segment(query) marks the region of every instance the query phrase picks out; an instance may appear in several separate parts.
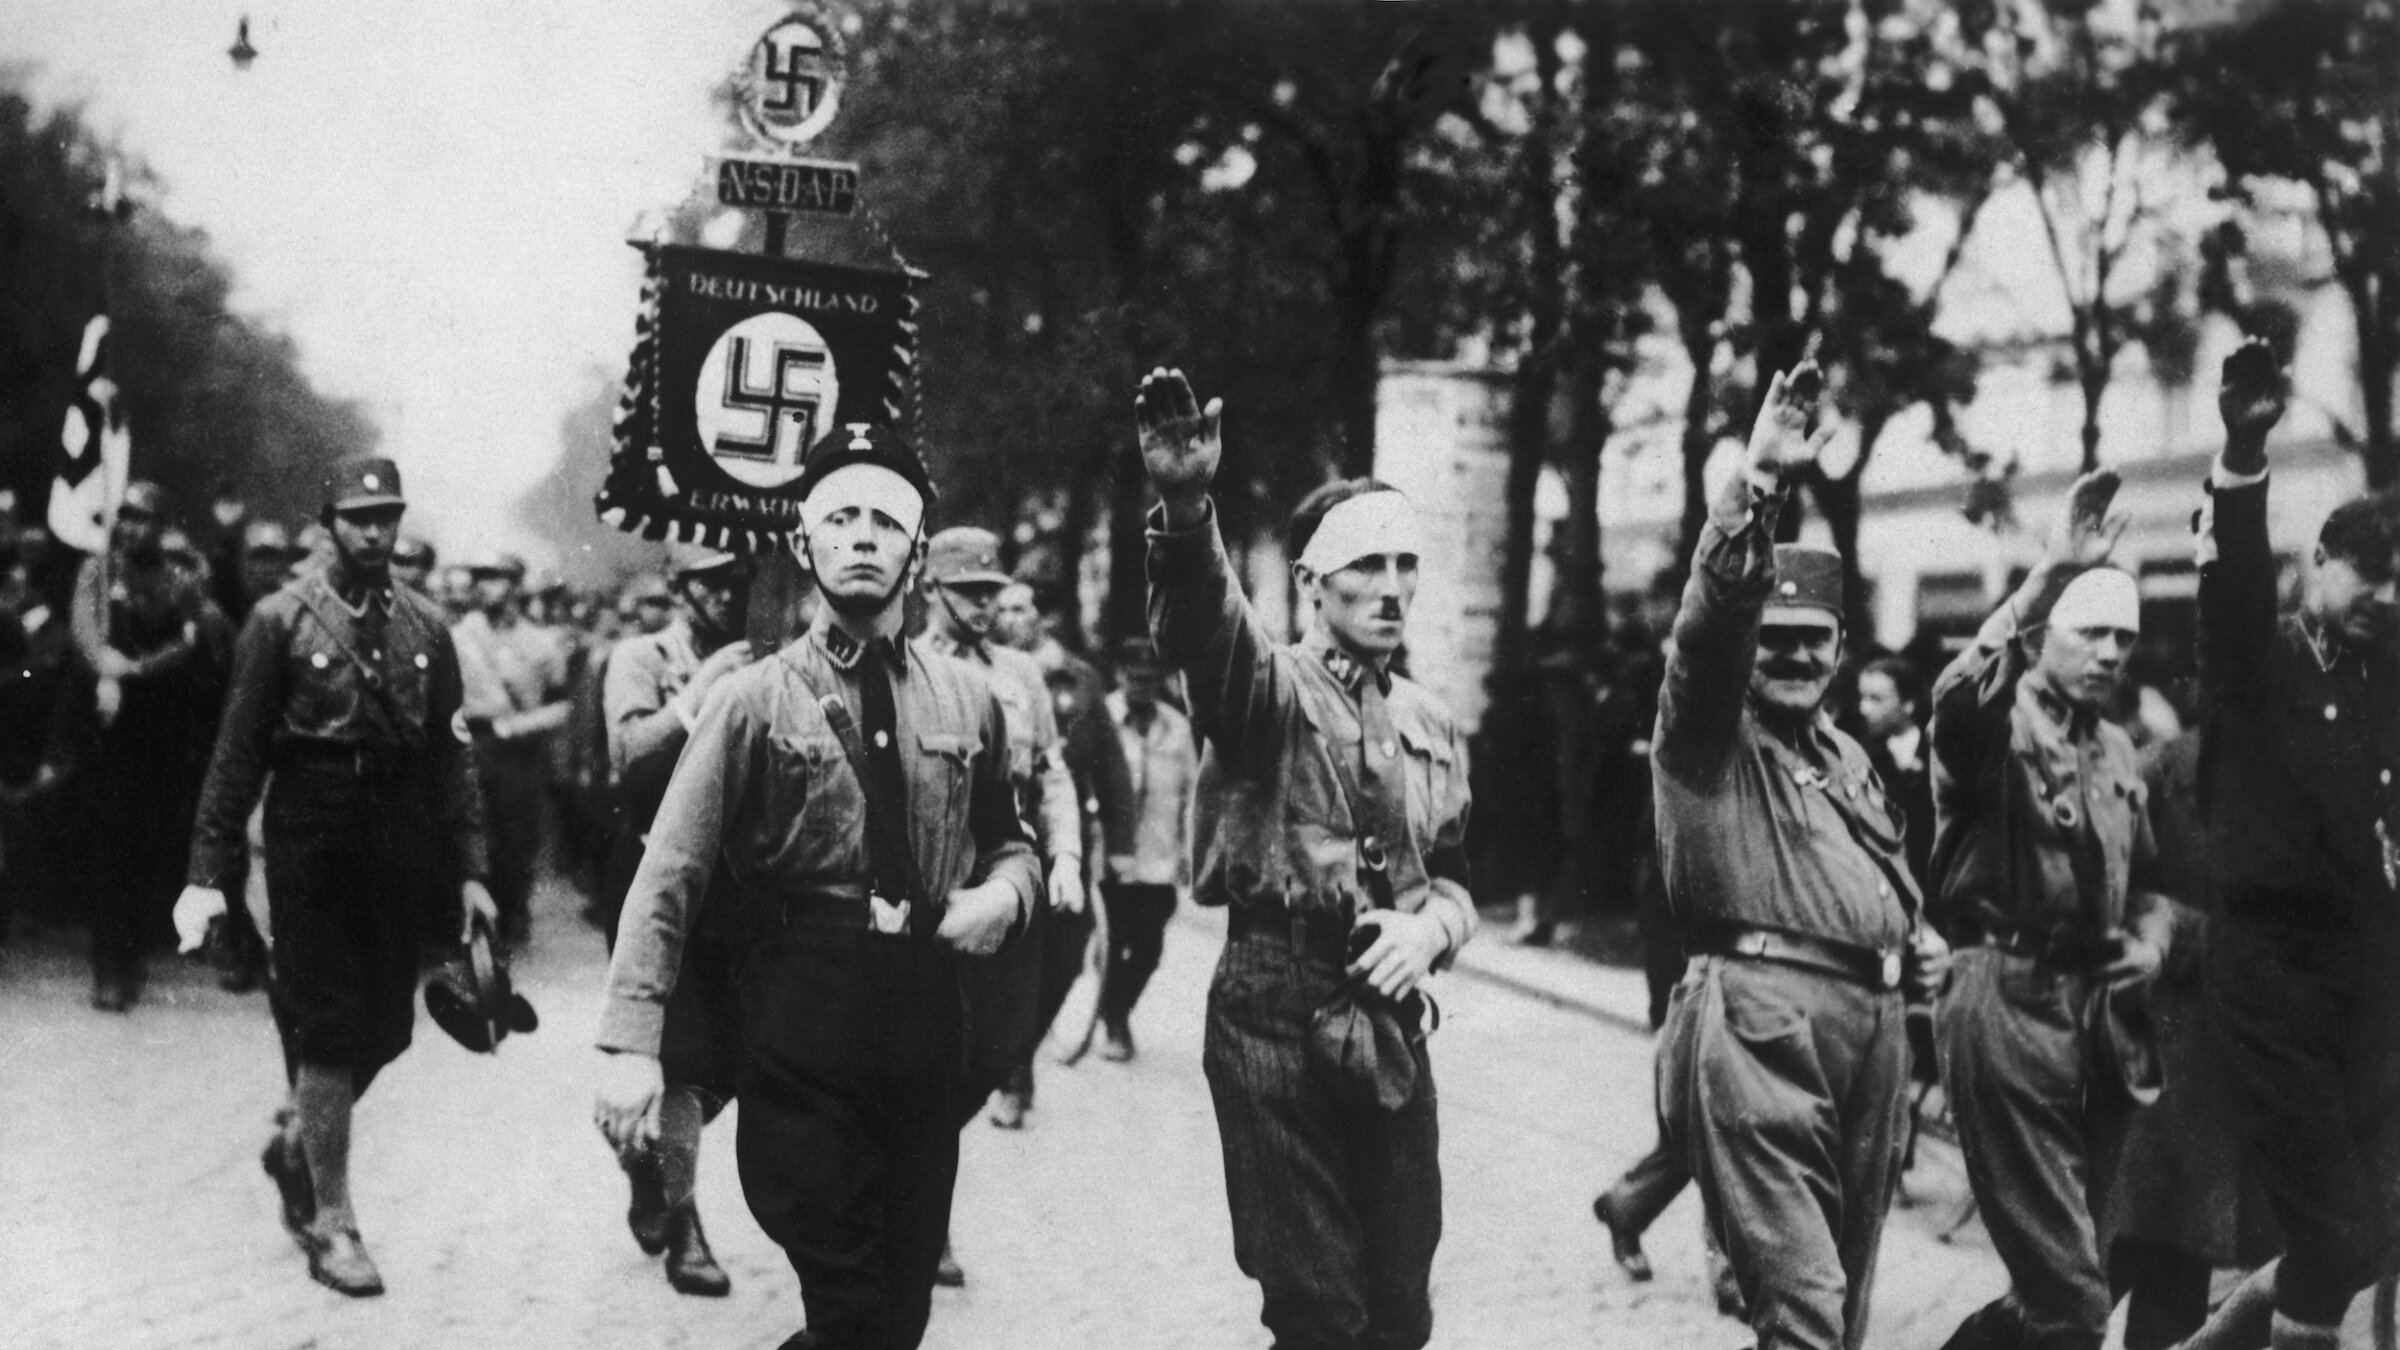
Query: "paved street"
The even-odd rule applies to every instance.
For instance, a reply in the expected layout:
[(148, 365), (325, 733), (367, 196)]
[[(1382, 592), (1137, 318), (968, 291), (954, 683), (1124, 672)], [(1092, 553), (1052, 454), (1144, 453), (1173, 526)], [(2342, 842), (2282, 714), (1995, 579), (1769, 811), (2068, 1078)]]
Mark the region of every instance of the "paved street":
[[(357, 1123), (357, 1204), (391, 1294), (353, 1303), (314, 1286), (280, 1227), (256, 1157), (282, 1083), (262, 998), (221, 995), (203, 969), (162, 962), (147, 998), (129, 1018), (90, 1013), (77, 933), (36, 931), (0, 953), (0, 1214), (0, 1346), (233, 1347), (773, 1347), (799, 1323), (795, 1282), (743, 1209), (731, 1162), (730, 1119), (712, 1128), (701, 1184), (702, 1209), (736, 1290), (723, 1302), (678, 1298), (625, 1234), (621, 1177), (589, 1124), (588, 1075), (602, 945), (552, 893), (520, 976), (545, 1025), (486, 1059), (468, 1055), (421, 1018), (416, 1047), (374, 1087)], [(1435, 1054), (1443, 1099), (1448, 1225), (1436, 1274), (1437, 1346), (1734, 1347), (1747, 1336), (1710, 1309), (1692, 1196), (1666, 1215), (1651, 1243), (1660, 1278), (1636, 1287), (1615, 1273), (1586, 1207), (1593, 1192), (1652, 1143), (1646, 1038), (1590, 1014), (1639, 1015), (1639, 975), (1493, 946), (1483, 976), (1446, 975)], [(1166, 963), (1135, 1024), (1144, 1054), (1134, 1065), (1046, 1066), (1031, 1129), (1014, 1136), (977, 1125), (968, 1136), (954, 1227), (969, 1289), (938, 1295), (929, 1347), (1263, 1346), (1251, 1289), (1232, 1267), (1213, 1120), (1199, 1068), (1200, 1007), (1222, 923), (1187, 911), (1170, 932)], [(1930, 1235), (1955, 1209), (1955, 1164), (1942, 1157), (1928, 1170), (1945, 1199), (1897, 1214), (1886, 1247), (1873, 1345), (1929, 1347), (2001, 1283), (1996, 1264), (1975, 1237), (1944, 1246)]]

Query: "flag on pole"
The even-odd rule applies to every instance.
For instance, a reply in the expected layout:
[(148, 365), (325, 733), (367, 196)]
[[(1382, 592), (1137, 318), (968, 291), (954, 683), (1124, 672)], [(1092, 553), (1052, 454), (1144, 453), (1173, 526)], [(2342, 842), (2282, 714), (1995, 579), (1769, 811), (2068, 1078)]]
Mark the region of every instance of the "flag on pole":
[(130, 457), (130, 431), (117, 398), (117, 386), (110, 376), (106, 350), (110, 331), (109, 317), (100, 313), (87, 323), (78, 357), (76, 394), (66, 413), (61, 436), (62, 453), (49, 497), (47, 520), (56, 541), (89, 555), (106, 552), (116, 511), (127, 482)]

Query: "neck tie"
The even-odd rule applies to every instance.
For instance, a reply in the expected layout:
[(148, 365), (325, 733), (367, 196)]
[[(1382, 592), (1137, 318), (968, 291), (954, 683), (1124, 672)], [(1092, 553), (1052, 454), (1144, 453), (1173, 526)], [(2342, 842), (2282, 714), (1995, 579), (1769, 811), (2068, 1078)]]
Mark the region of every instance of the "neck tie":
[(1356, 806), (1362, 874), (1375, 907), (1388, 909), (1395, 902), (1392, 869), (1406, 823), (1406, 794), (1401, 765), (1401, 746), (1383, 694), (1373, 672), (1365, 672), (1360, 684), (1360, 714), (1363, 761)]
[[(906, 837), (892, 839), (874, 827), (879, 815), (872, 803), (890, 803), (889, 817), (905, 821), (907, 808), (894, 697), (890, 682), (890, 663), (897, 659), (889, 642), (879, 638), (870, 645), (858, 664), (866, 764), (869, 780), (861, 786), (870, 799), (869, 822), (870, 859), (875, 890), (892, 902), (914, 901), (907, 888), (899, 854), (910, 846)], [(911, 927), (923, 923), (925, 906), (912, 904)]]

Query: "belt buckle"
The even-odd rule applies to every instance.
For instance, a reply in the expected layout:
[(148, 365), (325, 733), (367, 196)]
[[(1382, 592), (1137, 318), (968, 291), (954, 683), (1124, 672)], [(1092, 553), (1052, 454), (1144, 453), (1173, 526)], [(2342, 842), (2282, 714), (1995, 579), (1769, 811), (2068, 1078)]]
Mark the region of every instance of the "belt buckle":
[(1763, 930), (1749, 930), (1738, 935), (1732, 945), (1734, 951), (1738, 954), (1756, 959), (1764, 957), (1768, 947), (1768, 936)]
[(1359, 840), (1358, 852), (1362, 869), (1380, 874), (1386, 870), (1388, 859), (1387, 851), (1378, 836), (1368, 835)]
[(1902, 954), (1899, 950), (1887, 948), (1881, 952), (1880, 987), (1887, 990), (1899, 987), (1903, 970)]
[(909, 914), (909, 903), (905, 900), (895, 903), (870, 889), (867, 899), (869, 906), (870, 920), (873, 931), (884, 934), (897, 934), (906, 931)]

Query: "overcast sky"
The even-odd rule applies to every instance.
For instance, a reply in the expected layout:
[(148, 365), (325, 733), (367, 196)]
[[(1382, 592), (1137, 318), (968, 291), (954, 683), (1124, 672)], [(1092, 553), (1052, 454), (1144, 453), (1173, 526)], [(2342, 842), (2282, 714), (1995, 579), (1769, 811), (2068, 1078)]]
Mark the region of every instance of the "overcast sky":
[[(706, 94), (782, 9), (771, 0), (388, 0), (370, 5), (348, 0), (4, 0), (0, 60), (34, 63), (37, 98), (81, 101), (100, 134), (116, 136), (165, 180), (165, 211), (207, 231), (236, 278), (235, 306), (296, 338), (307, 374), (329, 394), (363, 401), (408, 478), (418, 524), (451, 550), (490, 547), (509, 537), (511, 502), (557, 461), (560, 415), (591, 392), (597, 371), (621, 376), (639, 287), (638, 257), (621, 242), (639, 213), (681, 201), (719, 139)], [(246, 11), (260, 59), (237, 74), (225, 54)]]

